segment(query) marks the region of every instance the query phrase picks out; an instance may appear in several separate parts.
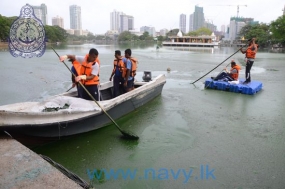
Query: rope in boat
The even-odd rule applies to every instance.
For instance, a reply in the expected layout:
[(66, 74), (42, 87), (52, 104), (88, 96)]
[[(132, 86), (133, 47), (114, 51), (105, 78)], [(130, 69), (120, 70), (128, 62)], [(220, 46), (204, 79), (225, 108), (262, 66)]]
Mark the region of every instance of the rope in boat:
[(89, 184), (81, 178), (67, 169), (61, 165), (57, 163), (50, 158), (46, 156), (40, 154), (38, 155), (42, 157), (42, 158), (48, 162), (60, 171), (66, 176), (77, 183), (79, 185), (83, 188), (86, 189), (91, 189), (94, 187), (90, 184)]

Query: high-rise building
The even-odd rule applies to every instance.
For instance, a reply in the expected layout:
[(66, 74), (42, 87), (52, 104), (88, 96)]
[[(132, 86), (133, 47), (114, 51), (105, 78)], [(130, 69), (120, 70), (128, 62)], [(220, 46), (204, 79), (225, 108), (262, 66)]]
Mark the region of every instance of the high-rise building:
[(221, 28), (221, 32), (225, 33), (225, 25), (222, 25)]
[(190, 14), (189, 19), (189, 32), (194, 31), (194, 27), (193, 29), (194, 25), (194, 13), (192, 14)]
[(125, 14), (121, 14), (123, 15), (120, 15), (120, 33), (124, 32), (122, 31), (127, 31), (135, 29), (134, 28), (134, 18), (135, 17), (131, 16)]
[(110, 30), (113, 31), (120, 31), (120, 15), (124, 14), (121, 12), (119, 12), (115, 10), (114, 11), (110, 13)]
[(186, 15), (185, 14), (181, 14), (180, 16), (179, 23), (179, 29), (184, 33), (186, 33)]
[(166, 29), (161, 29), (160, 32), (161, 37), (162, 36), (166, 36), (166, 35), (168, 32), (168, 30)]
[(81, 7), (76, 5), (72, 5), (69, 7), (70, 11), (70, 29), (78, 30), (82, 30), (82, 26), (81, 13)]
[(204, 25), (204, 20), (205, 20), (204, 18), (203, 7), (201, 7), (195, 6), (195, 9), (193, 21), (193, 29), (194, 31), (200, 29), (198, 28), (202, 28)]
[(209, 29), (213, 32), (217, 30), (217, 26), (213, 24), (213, 21), (212, 20), (208, 20), (204, 22), (204, 27), (208, 28)]
[(133, 30), (134, 28), (134, 17), (132, 16), (128, 16), (128, 30)]
[(32, 6), (34, 10), (34, 13), (37, 18), (41, 20), (43, 25), (47, 25), (48, 23), (47, 8), (48, 7), (44, 4), (39, 5), (41, 6)]
[(252, 18), (235, 17), (231, 17), (230, 20), (229, 35), (229, 39), (232, 41), (240, 37), (239, 34), (240, 31), (242, 27), (246, 24), (251, 24), (249, 25), (258, 24), (258, 21), (254, 21), (254, 19)]
[(58, 16), (57, 17), (53, 17), (52, 20), (52, 26), (58, 26), (64, 29), (64, 22), (63, 18), (62, 18)]
[(283, 15), (285, 15), (285, 6), (284, 4)]

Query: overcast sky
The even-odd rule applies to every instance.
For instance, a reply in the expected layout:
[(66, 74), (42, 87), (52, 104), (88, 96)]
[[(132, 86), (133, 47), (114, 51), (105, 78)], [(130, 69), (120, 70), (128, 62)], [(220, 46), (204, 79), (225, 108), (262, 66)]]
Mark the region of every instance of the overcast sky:
[(27, 3), (31, 5), (39, 5), (43, 3), (47, 5), (48, 17), (48, 23), (50, 26), (52, 17), (58, 16), (64, 18), (64, 25), (65, 29), (70, 29), (69, 6), (72, 5), (76, 5), (81, 6), (82, 16), (82, 29), (86, 29), (95, 34), (102, 34), (109, 30), (110, 30), (110, 13), (116, 10), (132, 16), (134, 17), (134, 22), (135, 30), (139, 30), (141, 26), (150, 26), (155, 27), (156, 31), (164, 28), (169, 29), (174, 29), (179, 27), (179, 18), (180, 14), (186, 14), (187, 21), (186, 26), (188, 32), (189, 22), (189, 15), (194, 12), (195, 5), (203, 7), (205, 19), (216, 25), (218, 30), (220, 30), (222, 25), (228, 25), (231, 16), (237, 16), (237, 5), (239, 5), (239, 16), (246, 17), (250, 17), (259, 22), (268, 23), (275, 20), (282, 15), (285, 3), (285, 0), (226, 0), (144, 0), (61, 0), (19, 0), (15, 1), (9, 0), (0, 0), (0, 14), (4, 16), (19, 16), (21, 8)]

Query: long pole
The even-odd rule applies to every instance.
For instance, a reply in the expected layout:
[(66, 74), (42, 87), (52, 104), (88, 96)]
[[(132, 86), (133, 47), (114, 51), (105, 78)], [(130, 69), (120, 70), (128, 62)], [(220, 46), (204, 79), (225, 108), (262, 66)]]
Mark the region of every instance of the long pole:
[[(137, 139), (135, 140), (139, 139), (139, 137), (135, 135), (128, 132), (123, 131), (119, 126), (105, 110), (95, 99), (89, 92), (81, 82), (80, 81), (78, 82), (80, 85), (90, 97), (102, 110), (105, 114), (115, 125), (123, 135), (127, 138), (132, 139)], [(62, 61), (66, 67), (71, 73), (75, 78), (76, 76), (66, 64), (64, 61)], [(56, 53), (58, 57), (60, 57), (58, 53), (57, 53), (53, 47), (51, 47), (55, 53)]]
[[(209, 83), (205, 88), (207, 89), (210, 85), (215, 79), (219, 74), (223, 72), (223, 70)], [(232, 63), (230, 61), (230, 63), (226, 65), (226, 69), (228, 65)]]
[(210, 73), (222, 64), (226, 61), (231, 57), (237, 53), (239, 50), (240, 52), (240, 49), (241, 49), (245, 46), (243, 46), (240, 48), (238, 49), (238, 50), (226, 59), (211, 70), (195, 81), (190, 84), (193, 84), (195, 83)]
[(69, 92), (73, 87), (71, 87), (65, 92)]

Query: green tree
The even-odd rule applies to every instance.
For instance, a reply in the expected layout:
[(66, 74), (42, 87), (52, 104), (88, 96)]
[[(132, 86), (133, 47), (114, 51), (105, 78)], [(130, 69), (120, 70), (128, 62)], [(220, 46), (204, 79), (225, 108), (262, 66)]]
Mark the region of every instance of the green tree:
[(143, 33), (144, 34), (139, 37), (140, 40), (144, 40), (148, 39), (149, 35), (150, 34), (146, 31)]
[(189, 32), (185, 35), (192, 36), (198, 36), (199, 35), (197, 31), (192, 31), (190, 32)]
[(203, 27), (201, 28), (200, 28), (197, 30), (189, 32), (185, 35), (190, 36), (194, 36), (207, 35), (211, 35), (212, 33), (212, 31), (210, 29)]
[(270, 44), (271, 40), (271, 36), (269, 30), (269, 25), (262, 23), (261, 24), (249, 25), (249, 24), (243, 27), (239, 33), (239, 35), (244, 37), (246, 39), (256, 38), (257, 40), (258, 45), (261, 47), (266, 47)]
[(57, 37), (52, 27), (53, 26), (50, 26), (46, 25), (45, 27), (44, 25), (46, 37), (49, 43), (50, 42), (57, 42)]
[(7, 17), (0, 15), (0, 41), (7, 41), (8, 38), (10, 33), (10, 28), (14, 20), (18, 18), (16, 17)]
[(64, 29), (58, 26), (53, 26), (45, 25), (44, 28), (45, 28), (46, 36), (48, 40), (48, 42), (66, 42), (67, 40), (68, 35)]
[(285, 43), (285, 15), (284, 15), (280, 17), (276, 20), (272, 22), (271, 21), (270, 28), (270, 32), (272, 32), (272, 38), (273, 42), (277, 43), (281, 43), (284, 47)]
[(0, 38), (1, 40), (5, 40), (5, 42), (8, 37), (9, 35), (9, 26), (7, 29), (8, 24), (8, 20), (4, 17), (1, 15), (0, 16)]
[(134, 35), (132, 34), (128, 31), (125, 31), (121, 33), (120, 34), (118, 37), (118, 41), (130, 41), (134, 39)]
[(201, 27), (203, 28), (199, 28), (198, 30), (195, 31), (199, 34), (197, 35), (211, 35), (212, 33), (213, 32), (209, 29), (205, 27)]
[(94, 40), (95, 38), (95, 37), (92, 33), (88, 33), (87, 36), (87, 40), (90, 41)]
[(162, 41), (165, 40), (165, 37), (161, 36), (158, 36), (157, 39), (158, 41)]

